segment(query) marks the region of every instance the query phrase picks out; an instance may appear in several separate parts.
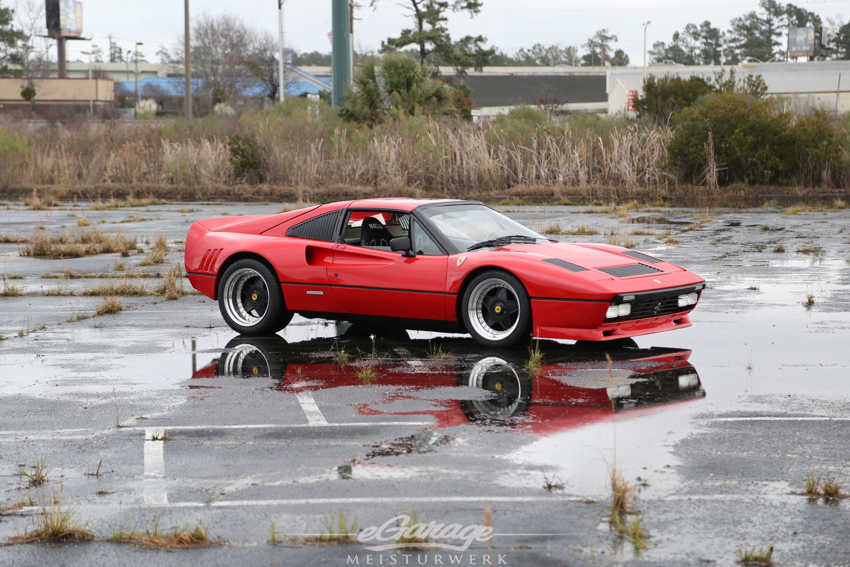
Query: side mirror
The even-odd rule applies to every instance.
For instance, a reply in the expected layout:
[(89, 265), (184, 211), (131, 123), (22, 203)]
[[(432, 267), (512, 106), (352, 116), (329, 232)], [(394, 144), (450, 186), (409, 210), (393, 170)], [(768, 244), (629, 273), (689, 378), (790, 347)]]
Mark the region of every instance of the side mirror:
[(414, 257), (415, 255), (411, 249), (411, 243), (409, 237), (399, 237), (397, 238), (393, 238), (390, 242), (390, 247), (391, 251), (396, 252), (401, 252), (403, 257)]

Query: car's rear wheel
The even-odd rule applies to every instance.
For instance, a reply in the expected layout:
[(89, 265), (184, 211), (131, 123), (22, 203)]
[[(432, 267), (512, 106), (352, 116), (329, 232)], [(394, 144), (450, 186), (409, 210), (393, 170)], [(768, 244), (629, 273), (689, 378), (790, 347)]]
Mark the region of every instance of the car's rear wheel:
[(528, 336), (531, 320), (530, 302), (527, 293), (519, 280), (510, 274), (497, 270), (489, 270), (474, 277), (467, 287), (462, 299), (461, 313), (466, 329), (478, 343), (490, 347), (504, 347), (513, 346)]
[(283, 329), (292, 318), (293, 313), (286, 308), (278, 279), (264, 263), (251, 259), (243, 259), (235, 262), (226, 270), (220, 281), (218, 293), (220, 310), (225, 320), (232, 329), (242, 334), (256, 336), (271, 335)]

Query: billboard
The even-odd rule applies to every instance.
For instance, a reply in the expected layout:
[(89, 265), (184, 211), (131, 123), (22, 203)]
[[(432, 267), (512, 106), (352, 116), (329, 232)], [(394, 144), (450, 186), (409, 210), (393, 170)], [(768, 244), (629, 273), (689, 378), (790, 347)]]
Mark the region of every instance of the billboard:
[(83, 21), (82, 14), (82, 3), (76, 0), (46, 0), (46, 12), (48, 35), (53, 38), (63, 37), (72, 38), (80, 38), (82, 34)]
[(815, 57), (817, 45), (815, 31), (814, 27), (807, 27), (805, 28), (793, 28), (789, 30), (788, 47), (788, 55), (790, 58), (803, 57)]

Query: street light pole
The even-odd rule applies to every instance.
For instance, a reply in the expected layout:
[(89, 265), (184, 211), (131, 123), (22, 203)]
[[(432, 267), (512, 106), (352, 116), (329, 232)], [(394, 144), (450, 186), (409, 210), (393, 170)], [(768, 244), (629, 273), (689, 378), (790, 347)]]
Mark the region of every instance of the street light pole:
[(93, 118), (93, 96), (94, 98), (93, 89), (92, 62), (92, 52), (81, 52), (83, 55), (88, 55), (89, 59), (89, 77), (90, 113), (90, 119)]
[(643, 23), (644, 31), (644, 47), (643, 68), (644, 66), (643, 73), (643, 78), (644, 82), (646, 81), (647, 67), (647, 28), (651, 23), (651, 21), (647, 21)]
[(287, 0), (278, 0), (279, 8), (279, 45), (280, 49), (279, 56), (279, 76), (278, 99), (282, 104), (285, 100), (285, 72), (286, 64), (285, 60), (286, 56), (285, 47), (285, 26), (284, 5)]
[(135, 42), (135, 79), (136, 101), (136, 111), (138, 112), (139, 106), (140, 108), (141, 97), (139, 81), (139, 70), (138, 66), (139, 62), (139, 54), (138, 47), (145, 44), (141, 42)]
[(129, 69), (131, 54), (132, 56), (132, 51), (128, 49), (126, 56), (126, 81), (129, 82), (130, 78), (130, 69)]
[(192, 61), (190, 34), (190, 21), (189, 0), (185, 0), (184, 4), (184, 24), (185, 28), (184, 33), (184, 63), (185, 83), (184, 106), (185, 122), (187, 126), (191, 123), (193, 111), (192, 108), (192, 90), (191, 65)]

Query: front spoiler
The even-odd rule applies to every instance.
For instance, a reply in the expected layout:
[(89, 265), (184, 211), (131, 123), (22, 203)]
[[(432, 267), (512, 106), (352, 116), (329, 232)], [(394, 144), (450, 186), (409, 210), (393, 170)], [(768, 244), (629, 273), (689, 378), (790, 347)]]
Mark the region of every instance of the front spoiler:
[(564, 339), (590, 341), (607, 341), (651, 334), (690, 327), (692, 323), (687, 313), (676, 313), (668, 315), (606, 324), (594, 329), (536, 326), (534, 328), (534, 338)]

